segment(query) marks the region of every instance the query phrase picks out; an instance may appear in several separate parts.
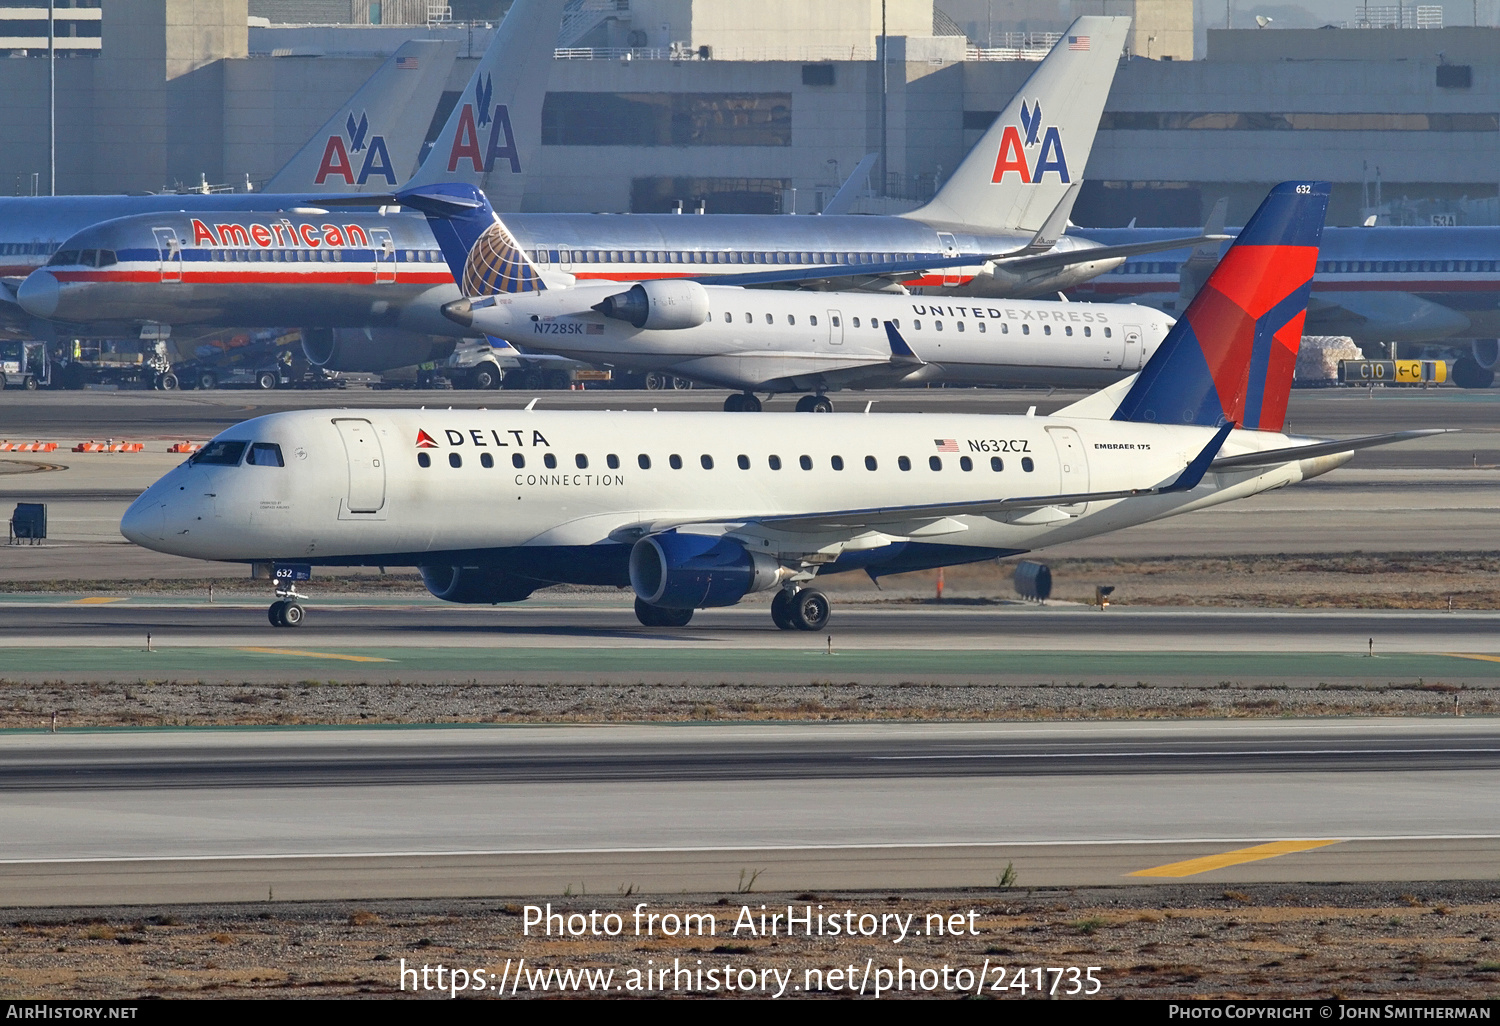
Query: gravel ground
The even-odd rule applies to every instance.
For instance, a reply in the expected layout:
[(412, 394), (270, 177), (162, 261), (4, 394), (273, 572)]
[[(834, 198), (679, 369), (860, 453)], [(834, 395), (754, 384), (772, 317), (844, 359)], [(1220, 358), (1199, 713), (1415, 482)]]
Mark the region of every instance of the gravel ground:
[(369, 683), (305, 680), (274, 684), (212, 684), (180, 681), (71, 683), (0, 681), (0, 728), (47, 728), (55, 710), (59, 729), (90, 727), (419, 723), (636, 722), (706, 721), (1015, 720), (1492, 714), (1500, 713), (1500, 688), (1458, 688), (1451, 685), (1190, 686), (957, 683), (788, 681), (784, 683), (654, 682), (585, 679), (575, 674), (570, 679), (491, 683), (446, 681)]
[[(611, 991), (662, 967), (751, 970), (776, 993), (772, 969), (788, 981), (787, 996), (804, 996), (822, 976), (822, 996), (857, 989), (866, 967), (937, 969), (924, 978), (942, 997), (941, 967), (983, 972), (992, 988), (1003, 965), (1008, 991), (984, 990), (986, 998), (1036, 998), (1034, 966), (1051, 989), (1047, 967), (1098, 966), (1099, 998), (1494, 998), (1500, 994), (1500, 884), (1458, 882), (1414, 885), (1157, 886), (1034, 892), (1018, 887), (880, 896), (860, 893), (697, 895), (649, 902), (648, 913), (712, 913), (717, 923), (714, 936), (636, 936), (633, 923), (634, 896), (538, 897), (557, 911), (622, 915), (621, 937), (523, 937), (524, 903), (446, 900), (0, 911), (0, 991), (12, 998), (385, 997), (400, 993), (400, 967), (443, 966), (498, 975), (524, 957), (529, 970), (614, 969)], [(790, 906), (830, 915), (912, 916), (919, 930), (931, 913), (963, 927), (960, 935), (888, 937), (770, 937), (730, 932), (745, 908), (758, 925), (763, 904), (768, 915)], [(1058, 996), (1085, 984), (1063, 977)], [(852, 965), (854, 982), (828, 972)], [(1020, 968), (1027, 969), (1024, 993), (1014, 984)], [(447, 989), (419, 995), (448, 999)]]

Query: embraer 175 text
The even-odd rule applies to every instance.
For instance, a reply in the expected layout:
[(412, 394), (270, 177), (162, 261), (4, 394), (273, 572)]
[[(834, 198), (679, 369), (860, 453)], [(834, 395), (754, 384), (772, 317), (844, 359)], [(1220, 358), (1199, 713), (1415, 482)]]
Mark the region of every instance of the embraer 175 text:
[[(416, 565), (435, 596), (457, 602), (506, 603), (558, 582), (631, 587), (643, 625), (683, 627), (698, 608), (733, 605), (750, 592), (776, 590), (771, 617), (783, 629), (819, 630), (828, 620), (829, 602), (812, 584), (820, 574), (862, 569), (873, 576), (1012, 555), (1242, 498), (1325, 473), (1346, 461), (1355, 449), (1427, 433), (1411, 432), (1335, 441), (1289, 437), (1282, 430), (1329, 185), (1291, 182), (1276, 187), (1142, 371), (1051, 416), (833, 414), (816, 421), (794, 414), (491, 411), (479, 410), (301, 411), (268, 415), (230, 428), (147, 490), (126, 512), (120, 530), (132, 541), (163, 552), (205, 559), (275, 563), (278, 580), (305, 578), (313, 565)], [(270, 620), (282, 627), (302, 622), (304, 612), (293, 587), (269, 608)]]

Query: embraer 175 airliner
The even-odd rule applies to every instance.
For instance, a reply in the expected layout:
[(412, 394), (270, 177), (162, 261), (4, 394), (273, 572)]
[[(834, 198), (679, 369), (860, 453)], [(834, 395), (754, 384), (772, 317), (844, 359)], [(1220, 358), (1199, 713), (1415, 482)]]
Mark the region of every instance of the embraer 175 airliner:
[[(1276, 186), (1142, 372), (1049, 416), (832, 414), (815, 422), (794, 414), (425, 410), (296, 411), (257, 418), (228, 429), (146, 491), (126, 512), (120, 528), (129, 540), (159, 551), (202, 559), (273, 563), (279, 581), (306, 578), (312, 565), (416, 565), (433, 595), (455, 602), (511, 603), (553, 583), (631, 586), (642, 625), (684, 627), (699, 608), (733, 605), (752, 592), (775, 590), (771, 619), (782, 629), (820, 630), (829, 618), (829, 599), (812, 585), (820, 574), (861, 569), (874, 576), (1012, 555), (1242, 498), (1326, 473), (1360, 448), (1428, 433), (1408, 432), (1329, 442), (1285, 435), (1282, 427), (1330, 185), (1292, 182)], [(304, 622), (295, 587), (282, 590), (267, 615), (279, 627)]]
[(755, 393), (810, 392), (798, 401), (799, 412), (832, 412), (829, 390), (925, 384), (1037, 384), (1099, 387), (1139, 369), (1163, 338), (1171, 320), (1159, 311), (1134, 305), (912, 296), (887, 293), (757, 289), (678, 279), (587, 283), (537, 267), (475, 187), (454, 183), (400, 194), (404, 204), (427, 210), (436, 237), (465, 298), (443, 306), (443, 313), (466, 328), (547, 354), (634, 371), (659, 371), (736, 391), (725, 400), (726, 412), (759, 412), (762, 403)]

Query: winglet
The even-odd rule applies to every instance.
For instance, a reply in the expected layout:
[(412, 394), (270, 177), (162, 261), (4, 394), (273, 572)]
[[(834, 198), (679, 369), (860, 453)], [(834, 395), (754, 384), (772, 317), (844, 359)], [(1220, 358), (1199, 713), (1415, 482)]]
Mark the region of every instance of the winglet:
[(1199, 484), (1229, 435), (1236, 425), (1231, 421), (1224, 424), (1199, 454), (1191, 461), (1173, 484), (1163, 489), (1163, 493), (1190, 491)]
[(884, 325), (891, 351), (893, 360), (905, 362), (913, 362), (924, 365), (926, 362), (913, 351), (901, 335), (891, 320), (884, 320)]

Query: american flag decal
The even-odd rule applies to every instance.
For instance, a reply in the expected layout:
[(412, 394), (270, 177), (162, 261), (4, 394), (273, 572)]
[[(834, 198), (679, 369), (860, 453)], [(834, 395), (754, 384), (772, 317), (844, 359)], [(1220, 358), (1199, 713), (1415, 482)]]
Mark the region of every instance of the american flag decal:
[(419, 58), (410, 56), (406, 57), (398, 57), (395, 65), (397, 70), (419, 70)]
[(952, 439), (936, 439), (934, 440), (937, 451), (942, 452), (952, 452), (957, 453), (959, 449), (957, 441)]
[(1085, 35), (1083, 36), (1068, 36), (1068, 49), (1075, 51), (1088, 51), (1090, 48), (1090, 37)]

